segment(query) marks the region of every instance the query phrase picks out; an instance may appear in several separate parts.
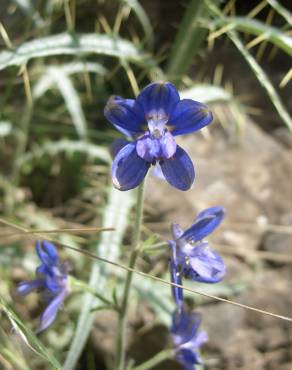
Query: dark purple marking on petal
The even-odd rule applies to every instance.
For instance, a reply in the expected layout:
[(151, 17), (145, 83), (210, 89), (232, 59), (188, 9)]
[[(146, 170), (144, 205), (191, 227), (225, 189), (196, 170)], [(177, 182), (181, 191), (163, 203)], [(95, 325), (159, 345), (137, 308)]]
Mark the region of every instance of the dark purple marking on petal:
[(143, 107), (145, 116), (147, 120), (153, 117), (154, 119), (159, 118), (160, 120), (162, 116), (169, 116), (172, 112), (180, 99), (178, 92), (174, 85), (168, 82), (154, 82), (145, 87), (140, 93), (137, 98), (137, 102)]
[(191, 133), (196, 131), (206, 126), (212, 122), (213, 117), (211, 112), (206, 105), (190, 99), (182, 99), (176, 106), (174, 110), (169, 118), (168, 125), (170, 128), (170, 130), (174, 136), (178, 135)]
[(142, 182), (145, 177), (150, 166), (150, 164), (143, 159), (137, 155), (136, 148), (136, 142), (127, 145), (121, 149), (115, 158), (113, 162), (112, 169), (112, 178), (114, 186), (118, 189), (124, 191), (132, 189), (138, 186)]
[(160, 165), (163, 173), (165, 177), (169, 184), (180, 190), (185, 191), (191, 188), (195, 178), (195, 172), (193, 164), (189, 156), (181, 147), (177, 145), (177, 149), (175, 155), (171, 158), (167, 160), (160, 161)]
[(133, 133), (134, 134), (141, 133), (145, 130), (143, 128), (147, 124), (144, 117), (144, 113), (142, 109), (136, 101), (132, 99), (124, 99), (118, 96), (113, 96), (109, 98), (109, 99), (105, 107), (104, 112), (105, 117), (121, 132), (126, 135), (131, 137)]

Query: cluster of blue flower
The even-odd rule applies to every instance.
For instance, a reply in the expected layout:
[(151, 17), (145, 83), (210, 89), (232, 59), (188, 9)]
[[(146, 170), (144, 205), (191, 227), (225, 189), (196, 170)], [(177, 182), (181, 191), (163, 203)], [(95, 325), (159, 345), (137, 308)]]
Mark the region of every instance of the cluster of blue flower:
[[(132, 141), (120, 140), (115, 147), (115, 156), (112, 168), (113, 185), (120, 190), (127, 190), (137, 187), (143, 180), (152, 164), (159, 166), (163, 176), (168, 183), (180, 190), (186, 191), (192, 186), (195, 176), (195, 172), (193, 164), (187, 153), (175, 142), (175, 136), (194, 132), (210, 124), (213, 118), (209, 108), (204, 104), (188, 99), (180, 99), (178, 91), (173, 84), (166, 82), (150, 84), (140, 92), (136, 100), (123, 98), (115, 96), (110, 98), (105, 108), (105, 116), (117, 129), (129, 137)], [(219, 206), (209, 208), (199, 213), (193, 225), (184, 232), (177, 223), (172, 225), (173, 240), (168, 241), (171, 251), (170, 267), (171, 279), (174, 284), (182, 285), (182, 276), (198, 282), (209, 283), (215, 283), (220, 281), (225, 273), (225, 266), (219, 254), (209, 248), (208, 242), (202, 240), (213, 231), (222, 221), (225, 211), (223, 207)], [(173, 286), (171, 290), (177, 306), (174, 316), (171, 331), (177, 355), (177, 360), (188, 370), (194, 369), (195, 364), (202, 363), (197, 349), (207, 340), (207, 333), (198, 331), (200, 319), (199, 315), (195, 313), (188, 315), (184, 308), (182, 288)]]
[[(176, 284), (182, 286), (182, 277), (188, 278), (194, 281), (205, 283), (215, 283), (220, 281), (223, 277), (225, 273), (225, 266), (222, 259), (219, 254), (209, 248), (208, 242), (202, 240), (208, 235), (219, 225), (224, 216), (224, 208), (219, 206), (209, 208), (199, 213), (193, 225), (184, 232), (177, 223), (172, 225), (173, 240), (168, 241), (171, 250), (170, 269), (171, 281)], [(173, 315), (173, 322), (171, 330), (177, 354), (177, 360), (183, 365), (186, 370), (194, 369), (194, 365), (201, 363), (201, 359), (198, 353), (198, 349), (208, 338), (205, 332), (197, 332), (201, 321), (199, 315), (195, 313), (187, 314), (184, 307), (183, 298), (183, 288), (176, 286), (172, 286), (172, 294), (177, 306), (175, 313)]]
[[(188, 99), (180, 100), (178, 92), (171, 83), (163, 82), (150, 84), (142, 90), (136, 100), (117, 97), (111, 97), (105, 108), (105, 116), (117, 129), (127, 136), (130, 140), (119, 139), (113, 146), (114, 159), (112, 167), (112, 176), (114, 187), (124, 191), (137, 187), (144, 179), (151, 165), (157, 165), (166, 181), (177, 189), (186, 191), (192, 186), (195, 176), (194, 166), (188, 155), (175, 141), (175, 136), (193, 132), (211, 123), (212, 115), (207, 106), (198, 102)], [(177, 307), (173, 315), (171, 331), (177, 359), (183, 366), (187, 370), (195, 369), (195, 365), (202, 362), (197, 350), (207, 339), (207, 333), (198, 331), (200, 324), (200, 316), (196, 313), (188, 314), (184, 306), (182, 282), (182, 278), (188, 278), (194, 281), (205, 283), (215, 283), (221, 280), (225, 273), (225, 266), (219, 254), (209, 248), (208, 242), (202, 240), (221, 224), (225, 212), (223, 207), (215, 206), (200, 212), (191, 227), (183, 231), (177, 223), (172, 225), (173, 240), (168, 241), (171, 255), (170, 264), (171, 282), (177, 285), (172, 285), (172, 293)], [(68, 265), (60, 263), (55, 247), (46, 241), (37, 244), (36, 249), (42, 264), (36, 270), (37, 278), (29, 282), (25, 281), (19, 285), (18, 290), (21, 294), (25, 295), (36, 289), (41, 290), (42, 296), (47, 303), (47, 307), (41, 317), (39, 332), (47, 328), (54, 320), (60, 306), (69, 292), (68, 281)]]
[(36, 268), (36, 274), (37, 278), (31, 281), (27, 281), (21, 282), (18, 286), (18, 292), (23, 295), (28, 295), (31, 291), (36, 290), (40, 291), (43, 300), (47, 307), (41, 316), (39, 326), (37, 331), (38, 333), (44, 330), (51, 325), (55, 318), (59, 309), (69, 292), (68, 279), (69, 266), (65, 263), (61, 264), (56, 250), (53, 244), (47, 241), (37, 242), (36, 249), (37, 254), (42, 264)]

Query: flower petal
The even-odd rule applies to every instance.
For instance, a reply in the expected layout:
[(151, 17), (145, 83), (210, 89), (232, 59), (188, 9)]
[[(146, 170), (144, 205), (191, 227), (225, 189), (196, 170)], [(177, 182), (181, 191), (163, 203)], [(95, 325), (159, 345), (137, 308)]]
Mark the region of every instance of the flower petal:
[(206, 105), (196, 101), (189, 99), (182, 99), (176, 106), (169, 119), (168, 124), (173, 135), (179, 135), (194, 132), (198, 130), (211, 123), (213, 118), (212, 113)]
[(105, 107), (104, 112), (105, 117), (121, 132), (126, 135), (131, 137), (132, 134), (143, 133), (143, 125), (145, 126), (146, 122), (145, 121), (144, 114), (142, 108), (137, 104), (135, 100), (131, 99), (124, 99), (118, 96), (113, 96), (109, 98), (109, 99)]
[(195, 242), (201, 240), (208, 235), (214, 231), (219, 225), (222, 221), (225, 215), (225, 209), (221, 206), (217, 206), (215, 207), (211, 207), (199, 213), (193, 225), (185, 231), (181, 237), (189, 241)]
[(161, 161), (160, 162), (161, 169), (164, 175), (166, 180), (173, 186), (180, 190), (186, 191), (191, 187), (194, 181), (195, 177), (195, 172), (194, 167), (190, 158), (186, 152), (179, 146), (177, 144), (177, 149), (175, 155), (171, 158), (167, 160)]
[(56, 317), (58, 311), (67, 294), (67, 290), (63, 289), (65, 290), (62, 290), (60, 294), (59, 294), (53, 299), (51, 301), (41, 316), (40, 320), (40, 324), (38, 328), (37, 333), (39, 333), (44, 330), (49, 326), (52, 324)]
[(36, 280), (28, 281), (24, 281), (18, 284), (17, 289), (18, 293), (22, 295), (26, 295), (30, 293), (31, 291), (36, 289), (43, 288), (44, 286), (44, 281), (37, 279)]
[[(178, 266), (176, 260), (176, 244), (174, 241), (170, 240), (168, 243), (172, 250), (172, 256), (170, 260), (169, 266), (170, 270), (171, 282), (180, 285), (182, 285), (182, 281), (180, 271), (179, 273)], [(178, 307), (181, 308), (183, 307), (183, 289), (172, 285), (171, 288), (173, 297)]]
[(36, 248), (37, 253), (40, 259), (43, 263), (45, 265), (49, 267), (51, 267), (57, 264), (58, 262), (58, 256), (57, 251), (54, 245), (51, 243), (47, 241), (37, 241)]
[(216, 252), (212, 250), (204, 244), (194, 247), (193, 253), (189, 258), (190, 268), (186, 270), (186, 277), (188, 277), (195, 281), (207, 283), (214, 283), (218, 282), (222, 279), (225, 274), (225, 266), (223, 261), (220, 255)]
[(201, 316), (195, 312), (192, 312), (189, 316), (184, 309), (177, 309), (174, 313), (172, 317), (172, 322), (171, 333), (173, 334), (176, 345), (179, 346), (185, 345), (189, 342), (195, 340), (199, 327), (201, 323)]
[(183, 365), (184, 369), (185, 370), (193, 370), (195, 369), (194, 365), (196, 364), (200, 364), (201, 362), (200, 356), (196, 350), (192, 350), (187, 348), (181, 348), (178, 353), (176, 357), (179, 362)]
[(148, 162), (152, 163), (154, 161), (161, 159), (169, 159), (175, 154), (177, 145), (174, 138), (171, 134), (167, 132), (160, 138), (153, 138), (148, 134), (143, 135), (140, 139), (137, 140), (136, 149), (138, 155), (142, 158)]
[(130, 143), (121, 149), (115, 158), (112, 167), (112, 178), (114, 186), (118, 189), (124, 191), (137, 187), (141, 183), (145, 177), (150, 166), (150, 164), (143, 159), (138, 156), (136, 150), (136, 143)]
[(154, 82), (145, 87), (140, 93), (137, 98), (137, 102), (143, 107), (145, 116), (149, 119), (153, 116), (169, 116), (172, 112), (180, 99), (178, 92), (174, 85), (168, 82)]

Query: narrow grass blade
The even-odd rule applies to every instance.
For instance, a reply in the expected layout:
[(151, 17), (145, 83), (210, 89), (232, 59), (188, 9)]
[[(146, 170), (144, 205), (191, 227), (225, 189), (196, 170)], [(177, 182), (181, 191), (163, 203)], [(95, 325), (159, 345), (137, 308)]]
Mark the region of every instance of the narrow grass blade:
[[(227, 26), (229, 26), (238, 31), (257, 36), (263, 35), (265, 41), (269, 41), (270, 42), (291, 56), (292, 54), (292, 37), (284, 34), (281, 30), (275, 27), (266, 24), (258, 20), (244, 17), (224, 17), (215, 20), (209, 24), (212, 29), (221, 28)], [(230, 28), (226, 28), (227, 31)]]
[(57, 360), (53, 357), (51, 353), (48, 353), (46, 349), (39, 340), (33, 332), (28, 328), (26, 326), (14, 312), (0, 294), (0, 308), (4, 311), (11, 323), (14, 329), (28, 347), (45, 360), (51, 365), (53, 369), (61, 370), (61, 366)]
[(29, 0), (13, 0), (13, 1), (23, 12), (25, 14), (32, 19), (32, 20), (36, 27), (40, 28), (44, 27), (45, 23), (43, 19), (40, 15), (39, 13), (34, 7), (31, 1)]
[[(104, 212), (103, 227), (108, 227), (115, 225), (116, 230), (115, 233), (106, 233), (102, 234), (100, 242), (96, 248), (99, 255), (105, 257), (111, 256), (114, 261), (118, 261), (120, 256), (120, 247), (128, 222), (129, 214), (134, 202), (133, 196), (132, 192), (121, 192), (112, 188), (109, 195), (108, 204)], [(85, 294), (82, 300), (82, 309), (80, 313), (74, 338), (70, 348), (64, 365), (63, 370), (70, 370), (74, 369), (85, 344), (94, 321), (95, 313), (90, 310), (97, 305), (98, 301), (91, 294)], [(89, 283), (90, 287), (98, 292), (102, 293), (106, 287), (107, 278), (113, 269), (113, 267), (97, 261), (93, 264)]]
[(175, 83), (178, 83), (183, 75), (185, 73), (192, 62), (194, 57), (200, 48), (203, 41), (206, 35), (206, 31), (198, 26), (197, 21), (198, 17), (206, 15), (206, 8), (203, 1), (191, 0), (182, 21), (178, 29), (178, 31), (168, 59), (167, 70), (168, 78)]
[[(63, 65), (57, 66), (52, 66), (57, 69), (61, 71), (67, 76), (75, 74), (87, 72), (90, 73), (95, 73), (99, 75), (103, 76), (109, 71), (99, 63), (83, 62), (77, 62), (68, 63)], [(34, 98), (40, 98), (43, 94), (54, 86), (54, 82), (51, 78), (50, 74), (47, 69), (45, 72), (37, 82), (34, 87), (33, 94)]]
[(71, 55), (86, 54), (90, 53), (103, 55), (120, 58), (139, 64), (146, 68), (151, 68), (155, 66), (155, 63), (151, 60), (149, 56), (142, 52), (131, 42), (118, 37), (104, 34), (74, 34), (65, 33), (61, 34), (40, 38), (24, 43), (15, 49), (1, 52), (0, 55), (0, 70), (14, 65), (19, 66), (25, 64), (31, 59), (36, 58), (60, 55)]
[[(87, 139), (87, 125), (85, 117), (79, 96), (71, 80), (63, 70), (57, 67), (50, 67), (47, 71), (47, 79), (57, 86), (64, 99), (67, 109), (71, 116), (72, 121), (78, 134), (81, 139)], [(35, 91), (40, 92), (40, 89), (35, 90), (33, 94), (34, 98), (39, 98)]]
[(292, 121), (291, 117), (282, 102), (278, 94), (274, 88), (267, 75), (251, 54), (247, 50), (236, 33), (231, 31), (232, 32), (228, 32), (228, 36), (232, 41), (253, 71), (259, 82), (264, 88), (270, 98), (271, 101), (278, 112), (283, 121), (287, 126), (292, 133)]
[[(290, 131), (292, 131), (292, 120), (288, 112), (282, 102), (280, 98), (266, 74), (251, 54), (250, 54), (241, 41), (236, 31), (232, 30), (226, 32), (228, 36), (246, 61), (249, 65), (253, 71), (259, 82), (265, 89), (271, 101), (275, 107), (279, 114), (282, 119), (287, 126)], [(213, 2), (209, 0), (204, 0), (210, 11), (213, 15), (215, 19), (222, 18), (223, 14), (219, 8), (215, 6)]]
[(106, 163), (110, 163), (111, 159), (110, 155), (107, 149), (93, 144), (77, 141), (72, 141), (64, 139), (64, 140), (53, 142), (48, 142), (41, 146), (35, 146), (27, 153), (18, 159), (17, 165), (21, 167), (30, 164), (34, 161), (41, 158), (46, 155), (54, 156), (62, 152), (72, 153), (77, 152), (85, 153), (91, 158), (96, 160), (100, 160)]
[(223, 88), (219, 86), (203, 84), (199, 85), (196, 85), (193, 87), (183, 90), (180, 91), (180, 94), (181, 98), (186, 99), (192, 99), (207, 104), (219, 102), (231, 102), (233, 97), (232, 97), (230, 93), (228, 92)]
[(276, 0), (266, 0), (273, 9), (279, 13), (286, 21), (291, 27), (292, 25), (292, 16), (291, 12), (290, 12)]
[(151, 46), (153, 46), (154, 42), (154, 34), (152, 26), (148, 16), (144, 9), (139, 2), (140, 1), (134, 0), (121, 0), (121, 1), (129, 6), (133, 11), (136, 15), (141, 24), (145, 34), (146, 38), (146, 42)]

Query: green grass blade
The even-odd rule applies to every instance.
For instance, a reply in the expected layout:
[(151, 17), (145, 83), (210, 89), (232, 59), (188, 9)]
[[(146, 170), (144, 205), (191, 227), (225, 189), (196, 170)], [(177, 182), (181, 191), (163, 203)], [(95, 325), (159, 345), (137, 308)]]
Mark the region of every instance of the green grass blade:
[(154, 42), (154, 33), (149, 18), (144, 9), (139, 2), (140, 1), (134, 0), (122, 0), (122, 2), (128, 5), (133, 11), (136, 15), (141, 24), (145, 34), (146, 40), (147, 43), (151, 46), (153, 46)]
[[(250, 54), (241, 41), (236, 31), (231, 30), (226, 33), (238, 50), (249, 65), (253, 71), (259, 82), (263, 87), (266, 91), (271, 101), (275, 107), (279, 114), (282, 119), (287, 126), (290, 131), (292, 131), (292, 120), (288, 112), (282, 102), (280, 98), (266, 74), (251, 54)], [(222, 13), (218, 7), (210, 0), (205, 0), (205, 2), (212, 13), (215, 19), (222, 17), (224, 18)]]
[[(67, 76), (80, 73), (95, 73), (99, 75), (104, 76), (108, 72), (106, 68), (104, 68), (101, 64), (97, 63), (85, 62), (76, 62), (78, 61), (58, 66), (53, 66), (62, 72)], [(54, 86), (54, 82), (51, 78), (50, 74), (47, 69), (46, 71), (42, 76), (37, 82), (33, 90), (33, 94), (34, 98), (39, 98), (47, 92), (50, 89)]]
[(283, 121), (287, 126), (292, 133), (292, 121), (291, 117), (282, 102), (278, 94), (274, 88), (267, 75), (251, 54), (247, 50), (244, 46), (240, 39), (235, 32), (231, 31), (227, 33), (228, 35), (243, 57), (249, 65), (253, 71), (259, 82), (265, 89), (271, 101), (278, 112)]
[(104, 34), (77, 34), (73, 35), (68, 33), (61, 34), (40, 38), (24, 43), (17, 48), (6, 51), (0, 52), (0, 70), (14, 65), (19, 66), (25, 64), (31, 59), (36, 58), (60, 55), (71, 55), (86, 54), (90, 53), (103, 55), (125, 59), (130, 62), (140, 64), (144, 67), (151, 68), (155, 66), (155, 64), (146, 54), (142, 52), (132, 43), (130, 41), (124, 40), (116, 36), (112, 36)]
[(44, 27), (45, 23), (44, 21), (37, 10), (34, 8), (32, 2), (29, 0), (13, 0), (13, 1), (23, 12), (25, 14), (32, 19), (32, 20), (36, 27), (40, 28)]
[(53, 357), (51, 353), (48, 353), (46, 349), (39, 340), (33, 332), (28, 328), (26, 326), (14, 312), (0, 294), (0, 308), (4, 311), (14, 328), (17, 333), (28, 347), (48, 362), (52, 367), (54, 369), (60, 370), (61, 366), (57, 360)]
[[(87, 139), (87, 124), (80, 99), (78, 94), (71, 80), (67, 75), (61, 68), (55, 67), (49, 67), (46, 72), (47, 76), (45, 78), (57, 86), (64, 99), (67, 109), (71, 116), (72, 121), (78, 134), (81, 139)], [(36, 89), (33, 93), (34, 98), (38, 98), (41, 96), (39, 94), (40, 90), (36, 84)]]
[(62, 152), (71, 153), (79, 152), (84, 153), (90, 158), (97, 160), (100, 160), (106, 163), (110, 163), (111, 159), (110, 155), (107, 149), (101, 147), (94, 144), (77, 141), (73, 141), (64, 139), (64, 140), (53, 142), (48, 142), (40, 146), (35, 146), (28, 152), (20, 158), (18, 160), (17, 164), (21, 167), (25, 167), (25, 165), (30, 165), (34, 161), (41, 158), (46, 155), (54, 156)]
[[(121, 192), (112, 188), (109, 195), (108, 205), (105, 210), (102, 227), (108, 227), (115, 224), (115, 233), (103, 233), (100, 242), (97, 246), (96, 251), (100, 257), (108, 258), (110, 256), (112, 261), (117, 261), (120, 256), (120, 246), (128, 224), (129, 213), (134, 203), (133, 192)], [(82, 309), (80, 313), (74, 338), (64, 365), (63, 370), (71, 370), (75, 368), (76, 364), (86, 342), (94, 321), (95, 313), (90, 310), (97, 305), (98, 301), (93, 296), (87, 293), (82, 300)], [(89, 284), (93, 288), (102, 294), (106, 286), (108, 275), (112, 272), (113, 267), (109, 265), (98, 262), (93, 263)]]
[(233, 97), (232, 97), (230, 93), (228, 92), (223, 88), (219, 86), (203, 84), (202, 84), (183, 90), (180, 91), (180, 95), (182, 99), (191, 99), (208, 104), (219, 102), (231, 102)]
[(179, 83), (189, 67), (193, 61), (194, 57), (198, 52), (207, 34), (206, 30), (199, 25), (198, 18), (208, 17), (208, 11), (203, 1), (191, 0), (180, 25), (169, 57), (166, 72), (170, 80), (175, 83)]
[(257, 36), (263, 35), (265, 36), (264, 40), (272, 43), (281, 49), (289, 55), (292, 55), (292, 37), (285, 35), (282, 31), (275, 27), (266, 24), (262, 22), (255, 19), (251, 19), (246, 17), (224, 17), (215, 20), (215, 21), (210, 23), (210, 28), (219, 28), (230, 25), (235, 30), (250, 34)]
[(274, 10), (278, 12), (286, 21), (291, 27), (292, 25), (292, 16), (291, 12), (290, 12), (276, 0), (266, 0)]

